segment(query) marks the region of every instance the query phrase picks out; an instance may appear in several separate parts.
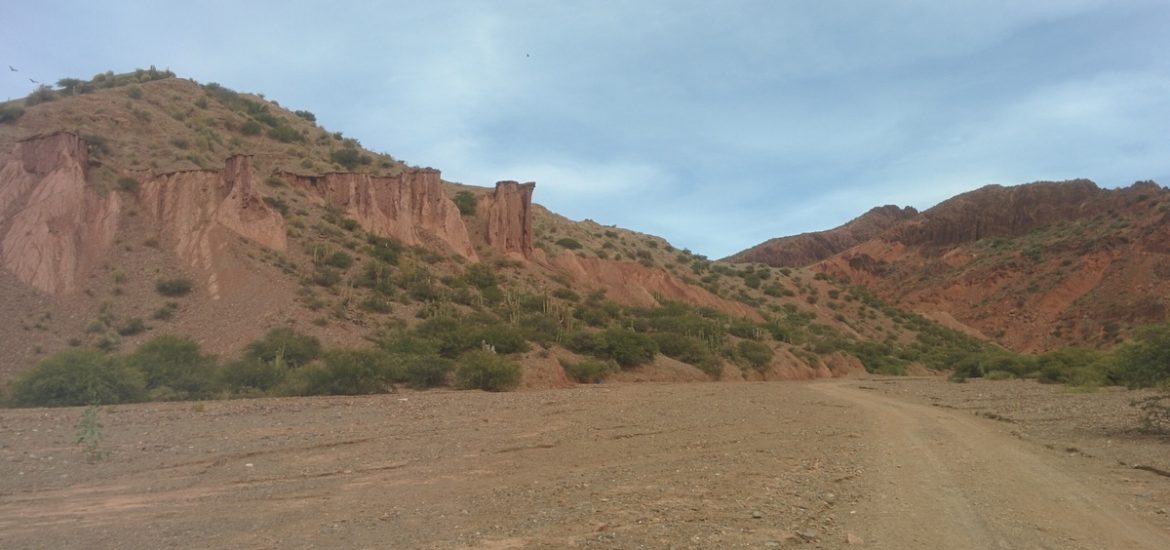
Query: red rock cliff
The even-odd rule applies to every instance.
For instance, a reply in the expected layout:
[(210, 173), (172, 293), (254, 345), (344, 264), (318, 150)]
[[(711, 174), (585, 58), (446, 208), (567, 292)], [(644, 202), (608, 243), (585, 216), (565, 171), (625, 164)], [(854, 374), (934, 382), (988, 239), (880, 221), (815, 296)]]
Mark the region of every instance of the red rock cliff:
[(396, 176), (385, 177), (354, 173), (332, 173), (321, 176), (308, 176), (286, 173), (280, 175), (292, 184), (307, 190), (325, 205), (340, 209), (371, 233), (396, 238), (409, 245), (440, 246), (472, 261), (476, 261), (477, 257), (458, 209), (443, 191), (439, 170), (421, 169), (404, 172)]
[(480, 196), (478, 209), (486, 214), (486, 225), (485, 238), (489, 246), (504, 253), (530, 259), (533, 251), (533, 225), (532, 196), (535, 186), (533, 182), (521, 184), (515, 181), (498, 181), (493, 194)]
[(1064, 182), (1040, 182), (1009, 187), (989, 185), (976, 190), (958, 195), (941, 203), (891, 230), (881, 237), (886, 240), (912, 245), (942, 247), (980, 240), (989, 237), (1013, 237), (1022, 235), (1038, 227), (1094, 215), (1112, 206), (1109, 199), (1117, 193), (1101, 189), (1093, 182), (1086, 180), (1075, 180)]
[(86, 184), (87, 146), (83, 139), (71, 133), (57, 133), (20, 142), (11, 154), (0, 160), (0, 255), (4, 267), (26, 283), (50, 294), (61, 294), (77, 290), (79, 275), (101, 260), (113, 241), (117, 228), (121, 202), (115, 193), (102, 194)]
[(175, 252), (190, 265), (209, 272), (207, 284), (213, 300), (219, 297), (220, 284), (218, 273), (222, 259), (218, 252), (230, 242), (229, 235), (235, 234), (281, 252), (287, 248), (285, 225), (282, 216), (270, 208), (253, 188), (253, 174), (251, 156), (235, 156), (227, 159), (223, 172), (205, 170), (178, 172), (151, 176), (141, 184), (138, 197), (144, 209), (160, 227), (162, 232), (174, 245)]
[(902, 208), (892, 205), (876, 207), (868, 212), (834, 229), (772, 239), (726, 258), (729, 262), (758, 262), (777, 267), (803, 267), (825, 259), (875, 237), (893, 226), (918, 215), (918, 211), (911, 207)]

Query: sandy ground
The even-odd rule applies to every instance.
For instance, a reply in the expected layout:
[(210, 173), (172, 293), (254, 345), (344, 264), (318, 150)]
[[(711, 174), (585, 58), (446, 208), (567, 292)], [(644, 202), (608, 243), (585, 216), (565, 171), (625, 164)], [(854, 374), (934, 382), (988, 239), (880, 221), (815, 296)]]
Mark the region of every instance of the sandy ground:
[(1170, 479), (1151, 470), (1170, 470), (1170, 448), (1164, 439), (1135, 433), (1128, 392), (1077, 394), (1028, 382), (947, 383), (941, 380), (906, 378), (786, 383), (608, 384), (569, 389), (498, 394), (438, 391), (355, 398), (273, 399), (107, 407), (101, 415), (108, 459), (88, 465), (74, 442), (82, 409), (0, 410), (0, 548), (571, 548), (1170, 548)]

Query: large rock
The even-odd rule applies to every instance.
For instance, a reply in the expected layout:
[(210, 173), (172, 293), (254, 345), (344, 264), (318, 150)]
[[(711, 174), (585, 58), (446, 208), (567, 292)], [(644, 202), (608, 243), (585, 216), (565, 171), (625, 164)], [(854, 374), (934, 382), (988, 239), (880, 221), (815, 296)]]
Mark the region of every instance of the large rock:
[(190, 265), (207, 273), (207, 286), (213, 300), (220, 297), (220, 272), (224, 260), (220, 251), (230, 242), (228, 237), (234, 234), (281, 252), (288, 246), (283, 217), (267, 205), (253, 187), (252, 159), (248, 156), (234, 156), (226, 159), (224, 171), (196, 170), (148, 176), (140, 187), (138, 195), (139, 202), (174, 248), (177, 255)]
[(117, 229), (121, 203), (115, 193), (100, 193), (87, 183), (88, 150), (85, 141), (72, 133), (57, 133), (21, 141), (9, 156), (0, 161), (0, 254), (4, 268), (16, 275), (22, 281), (49, 294), (62, 294), (77, 291), (80, 275), (101, 260), (112, 244)]
[(377, 235), (396, 238), (406, 244), (443, 248), (471, 261), (477, 261), (477, 255), (471, 243), (467, 229), (454, 202), (443, 191), (439, 170), (418, 169), (403, 172), (395, 176), (379, 176), (355, 173), (331, 173), (319, 176), (310, 176), (286, 173), (280, 175), (292, 184), (306, 190), (321, 203), (341, 210), (368, 231)]
[(535, 186), (533, 182), (521, 184), (515, 181), (498, 181), (493, 194), (480, 196), (478, 209), (486, 213), (487, 223), (485, 237), (487, 244), (494, 249), (509, 255), (525, 258), (531, 258), (533, 250), (533, 225), (532, 196)]

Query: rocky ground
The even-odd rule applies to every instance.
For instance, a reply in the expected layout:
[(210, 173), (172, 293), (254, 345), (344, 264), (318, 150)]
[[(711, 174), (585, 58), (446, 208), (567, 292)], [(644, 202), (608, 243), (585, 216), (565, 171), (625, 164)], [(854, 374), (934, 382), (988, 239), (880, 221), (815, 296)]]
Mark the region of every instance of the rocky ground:
[(938, 379), (900, 378), (791, 383), (610, 384), (501, 394), (437, 391), (362, 397), (274, 399), (116, 406), (101, 411), (104, 459), (90, 464), (75, 441), (82, 408), (0, 410), (0, 548), (240, 547), (278, 548), (1170, 548), (1170, 480), (1157, 472), (1170, 470), (1166, 440), (1136, 432), (1129, 392), (1073, 393), (1028, 382), (948, 383)]

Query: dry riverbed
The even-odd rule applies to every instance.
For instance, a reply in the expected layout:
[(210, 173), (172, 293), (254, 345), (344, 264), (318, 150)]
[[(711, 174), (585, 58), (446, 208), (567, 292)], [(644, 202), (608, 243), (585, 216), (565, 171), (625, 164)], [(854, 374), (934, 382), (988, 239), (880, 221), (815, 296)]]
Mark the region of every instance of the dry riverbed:
[(1170, 443), (1134, 432), (1133, 393), (1109, 390), (1084, 395), (1028, 382), (948, 383), (939, 379), (885, 378), (801, 383), (604, 384), (556, 390), (503, 393), (437, 391), (361, 397), (275, 399), (114, 406), (100, 413), (107, 459), (90, 465), (74, 441), (82, 408), (0, 410), (0, 547), (7, 548), (855, 548), (1170, 548), (1170, 477)]

